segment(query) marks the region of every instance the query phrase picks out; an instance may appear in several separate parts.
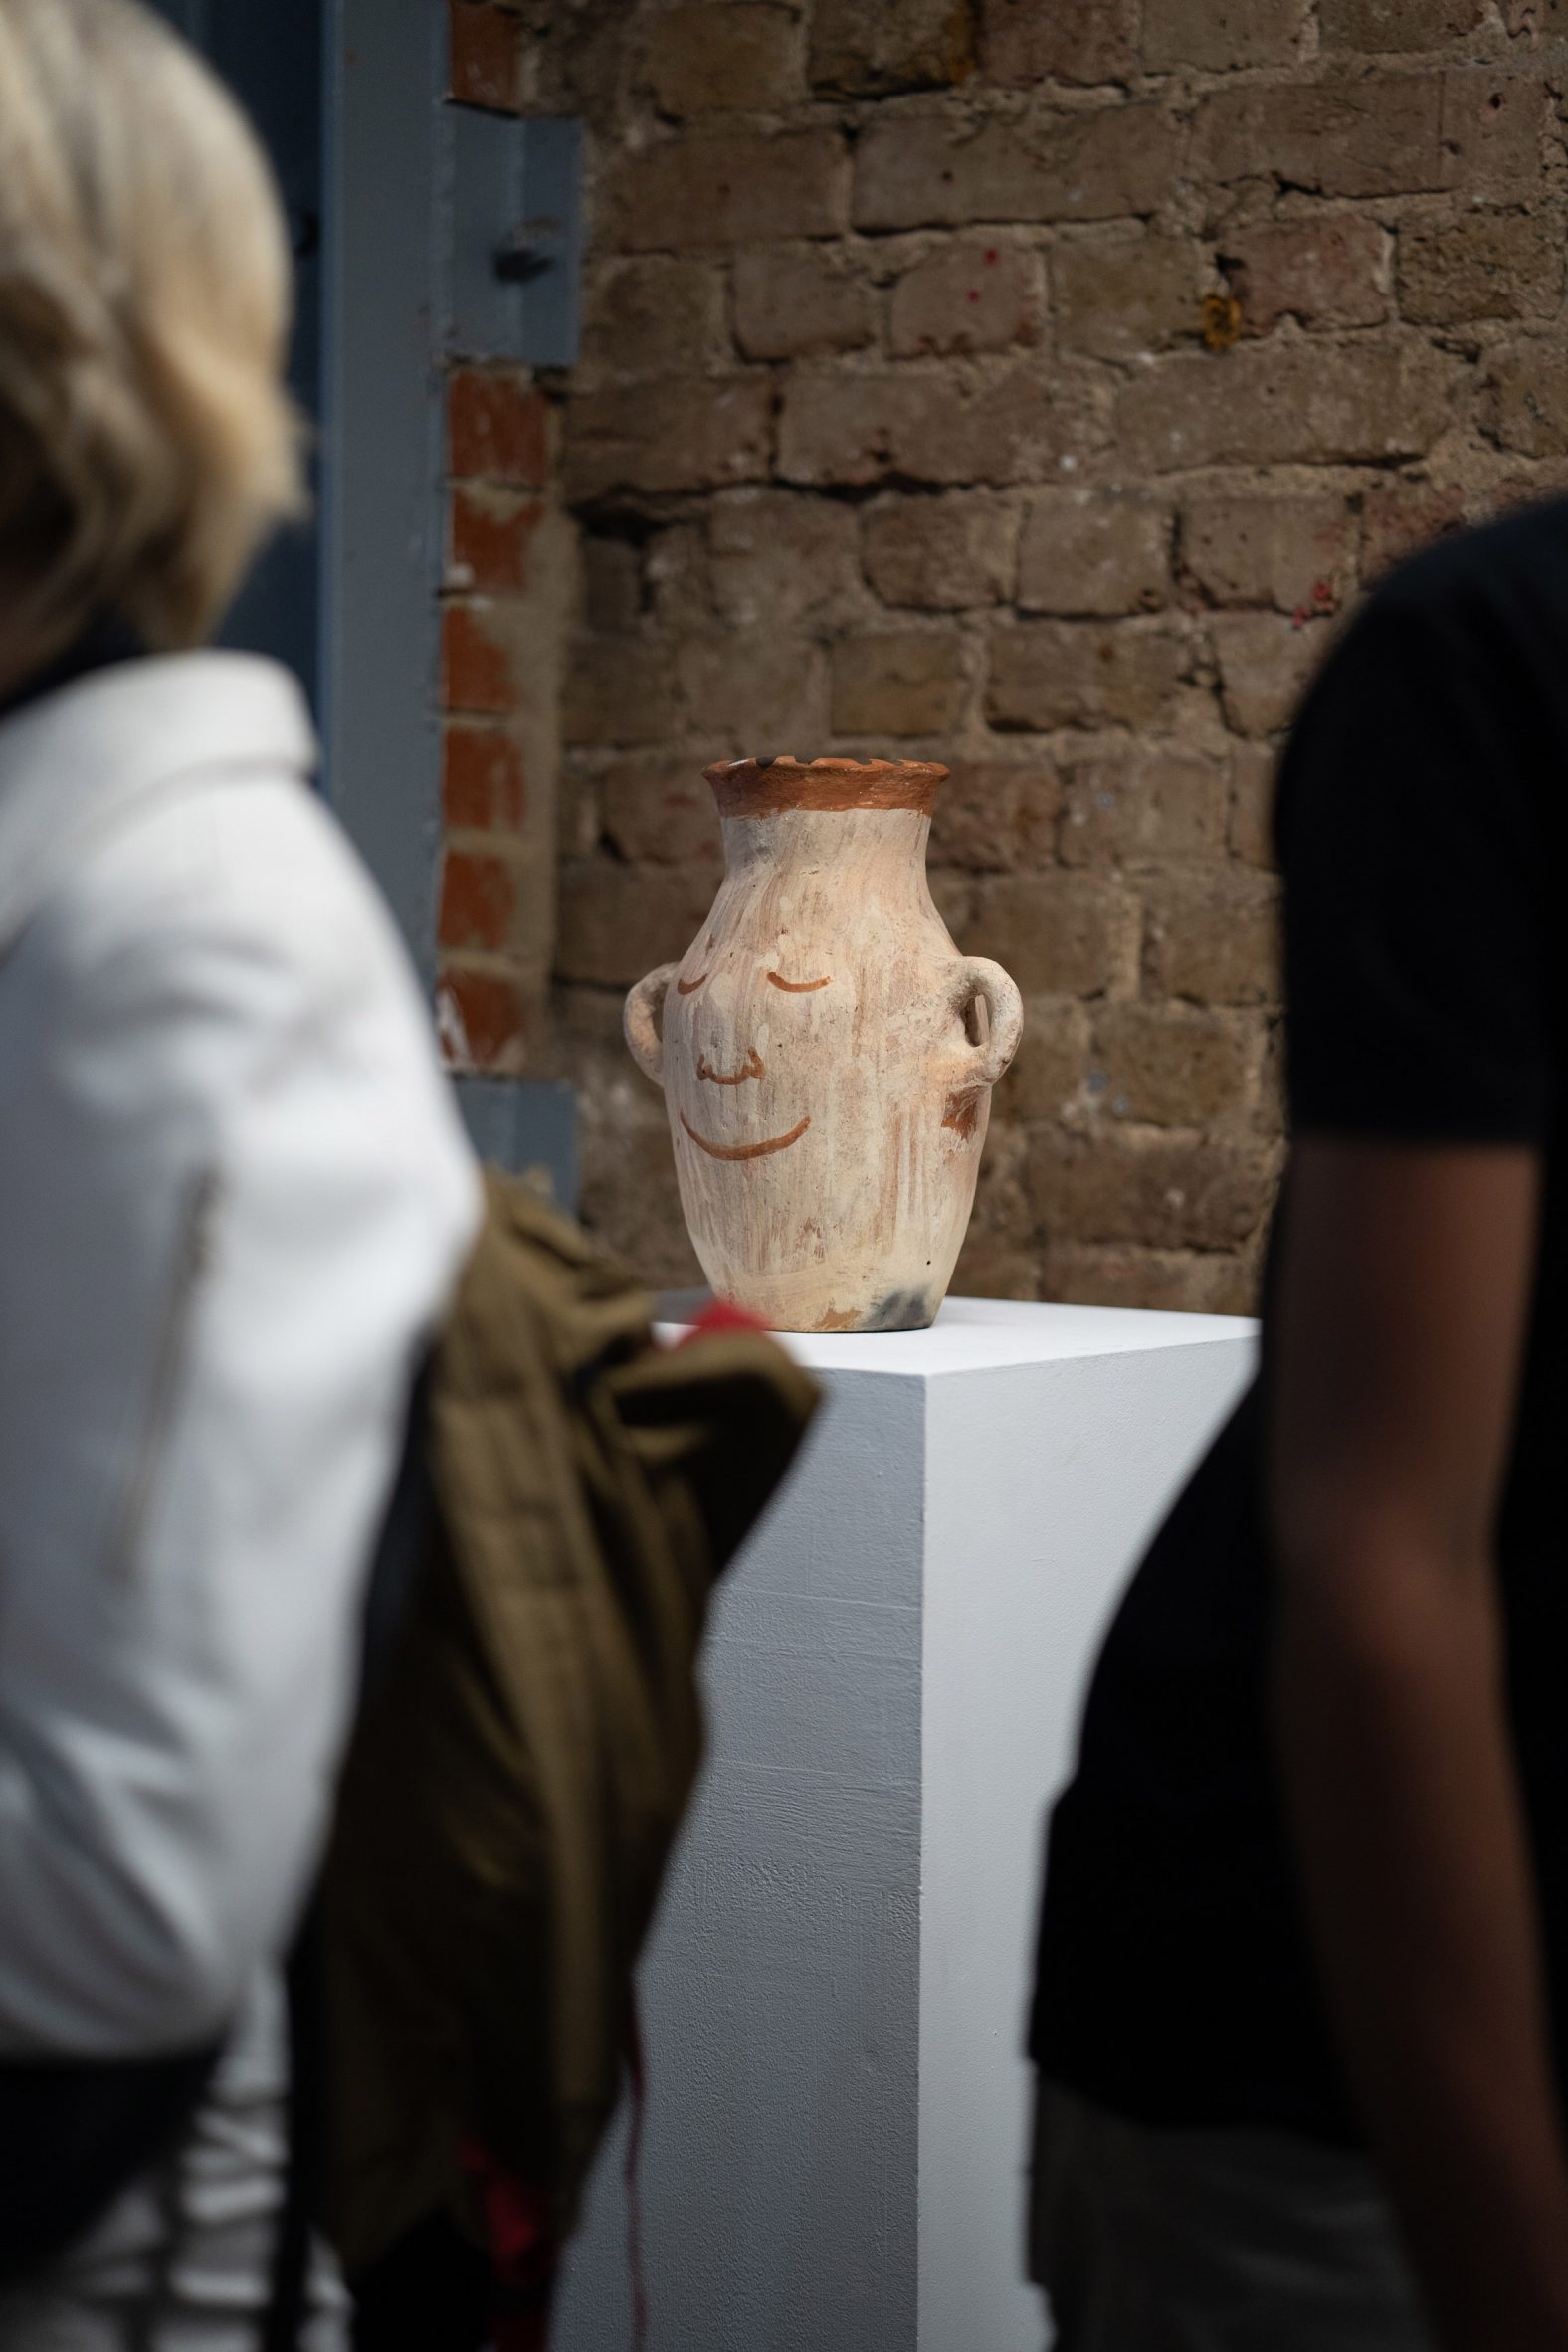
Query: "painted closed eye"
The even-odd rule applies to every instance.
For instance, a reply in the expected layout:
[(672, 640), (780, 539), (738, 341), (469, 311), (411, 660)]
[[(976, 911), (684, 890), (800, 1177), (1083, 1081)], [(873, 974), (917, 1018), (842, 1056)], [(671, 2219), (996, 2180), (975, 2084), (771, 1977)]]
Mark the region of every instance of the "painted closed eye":
[(817, 991), (831, 984), (832, 975), (808, 981), (792, 981), (773, 971), (766, 973), (768, 983), (786, 993), (807, 993)]
[(707, 971), (692, 980), (681, 979), (677, 981), (678, 994), (684, 997), (691, 994), (703, 986), (710, 975)]

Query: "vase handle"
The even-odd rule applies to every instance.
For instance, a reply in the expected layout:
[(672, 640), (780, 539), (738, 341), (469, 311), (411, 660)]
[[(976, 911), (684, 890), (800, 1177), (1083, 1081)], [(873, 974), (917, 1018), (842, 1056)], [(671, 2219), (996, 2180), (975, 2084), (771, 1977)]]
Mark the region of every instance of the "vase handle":
[(1019, 990), (1010, 976), (994, 960), (963, 957), (954, 968), (951, 999), (955, 1012), (963, 1019), (977, 999), (985, 1003), (988, 1019), (986, 1040), (970, 1048), (973, 1064), (969, 1077), (973, 1084), (994, 1085), (1009, 1068), (1019, 1046), (1023, 1024), (1023, 1008)]
[(659, 1024), (667, 991), (680, 966), (674, 963), (668, 963), (654, 969), (632, 988), (624, 1003), (624, 1032), (628, 1047), (642, 1072), (657, 1084), (663, 1085), (663, 1040)]

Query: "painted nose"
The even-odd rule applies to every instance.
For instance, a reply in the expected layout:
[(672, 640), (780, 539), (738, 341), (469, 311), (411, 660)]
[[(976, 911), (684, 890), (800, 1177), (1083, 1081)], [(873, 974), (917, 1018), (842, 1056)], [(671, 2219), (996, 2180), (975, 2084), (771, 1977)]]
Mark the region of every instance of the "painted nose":
[(765, 1076), (765, 1064), (755, 1049), (750, 1049), (743, 1064), (733, 1071), (723, 1071), (711, 1064), (703, 1053), (698, 1055), (696, 1069), (698, 1079), (724, 1086), (738, 1086), (750, 1080), (759, 1080)]

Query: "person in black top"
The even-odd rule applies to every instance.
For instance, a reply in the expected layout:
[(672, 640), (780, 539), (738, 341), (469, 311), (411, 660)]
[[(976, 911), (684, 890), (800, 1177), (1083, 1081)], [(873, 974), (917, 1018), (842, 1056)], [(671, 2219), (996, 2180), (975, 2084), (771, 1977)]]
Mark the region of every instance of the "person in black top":
[(1568, 865), (1568, 501), (1532, 509), (1424, 553), (1376, 590), (1308, 694), (1282, 765), (1275, 824), (1283, 880), (1290, 1157), (1266, 1274), (1262, 1374), (1157, 1535), (1109, 1633), (1088, 1697), (1077, 1774), (1053, 1815), (1031, 2049), (1042, 2078), (1032, 2251), (1067, 2352), (1442, 2346), (1445, 2352), (1568, 2352), (1568, 1155), (1558, 1133), (1568, 1003), (1562, 906)]

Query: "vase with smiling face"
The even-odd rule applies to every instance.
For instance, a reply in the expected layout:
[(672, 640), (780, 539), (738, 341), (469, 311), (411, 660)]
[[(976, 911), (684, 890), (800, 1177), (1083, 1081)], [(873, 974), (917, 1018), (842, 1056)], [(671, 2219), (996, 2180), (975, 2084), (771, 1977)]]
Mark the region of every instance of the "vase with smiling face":
[(684, 1211), (698, 1258), (713, 1289), (781, 1331), (886, 1331), (924, 1327), (940, 1307), (969, 1221), (994, 1084), (1015, 1054), (1023, 1020), (1017, 987), (995, 963), (959, 954), (929, 895), (924, 859), (935, 792), (947, 770), (927, 763), (784, 758), (725, 762), (707, 770), (722, 827), (726, 874), (708, 917), (681, 962), (654, 970), (627, 997), (626, 1034), (633, 1056), (666, 1094)]

